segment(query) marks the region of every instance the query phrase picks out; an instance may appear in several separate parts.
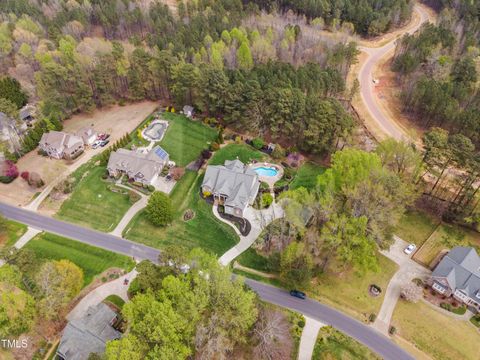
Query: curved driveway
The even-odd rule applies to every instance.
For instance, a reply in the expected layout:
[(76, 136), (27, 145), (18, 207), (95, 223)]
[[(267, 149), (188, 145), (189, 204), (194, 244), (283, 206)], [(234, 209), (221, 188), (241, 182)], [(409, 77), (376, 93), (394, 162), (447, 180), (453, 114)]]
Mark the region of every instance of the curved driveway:
[[(366, 60), (361, 67), (359, 73), (358, 77), (360, 84), (360, 92), (361, 98), (367, 110), (382, 132), (398, 140), (405, 140), (409, 138), (408, 134), (383, 111), (379, 105), (379, 100), (374, 92), (373, 75), (373, 70), (388, 53), (394, 50), (397, 37), (381, 47), (359, 47), (359, 49), (365, 52), (368, 56)], [(425, 22), (430, 21), (427, 12), (419, 6), (415, 6), (415, 10), (419, 15), (420, 19), (417, 24), (404, 33), (413, 33), (419, 29)]]

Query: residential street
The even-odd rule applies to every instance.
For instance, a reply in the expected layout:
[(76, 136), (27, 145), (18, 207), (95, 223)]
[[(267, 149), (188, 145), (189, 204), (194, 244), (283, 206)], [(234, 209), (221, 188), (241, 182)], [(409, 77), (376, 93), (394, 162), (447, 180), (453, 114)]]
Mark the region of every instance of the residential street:
[[(360, 342), (387, 360), (412, 360), (411, 356), (389, 339), (372, 328), (336, 310), (311, 299), (303, 300), (291, 297), (288, 291), (247, 279), (244, 281), (265, 301), (297, 311), (304, 315), (324, 323), (329, 324)], [(137, 260), (148, 259), (156, 262), (159, 250), (129, 241), (121, 238), (43, 216), (31, 211), (2, 203), (0, 203), (0, 211), (7, 218), (50, 232), (60, 235), (91, 245), (133, 257)]]
[[(377, 124), (384, 134), (399, 140), (408, 139), (408, 134), (393, 120), (381, 109), (377, 95), (374, 90), (373, 77), (373, 70), (389, 52), (394, 51), (397, 38), (396, 37), (382, 47), (360, 47), (361, 50), (368, 54), (368, 58), (363, 64), (359, 72), (358, 78), (360, 82), (360, 94), (365, 106), (373, 119)], [(428, 15), (424, 9), (417, 5), (414, 10), (420, 15), (420, 21), (414, 26), (407, 31), (407, 33), (412, 33), (419, 29), (423, 23), (429, 21)]]
[(38, 214), (34, 212), (13, 206), (4, 203), (0, 203), (0, 211), (6, 217), (13, 220), (18, 221), (38, 229), (64, 236), (90, 245), (95, 246), (132, 257), (136, 260), (148, 259), (152, 261), (156, 261), (159, 253), (159, 250), (115, 236), (61, 221)]
[(366, 346), (386, 360), (413, 360), (414, 358), (388, 338), (369, 326), (354, 319), (330, 307), (311, 299), (302, 300), (291, 296), (287, 291), (249, 279), (245, 279), (245, 283), (253, 289), (263, 300), (301, 313), (305, 316), (309, 317), (330, 325), (355, 339)]

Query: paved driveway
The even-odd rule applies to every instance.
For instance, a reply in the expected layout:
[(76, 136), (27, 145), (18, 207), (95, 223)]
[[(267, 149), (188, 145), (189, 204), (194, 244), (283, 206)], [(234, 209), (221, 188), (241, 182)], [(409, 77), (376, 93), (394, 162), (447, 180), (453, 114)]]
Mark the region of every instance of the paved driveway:
[(397, 302), (400, 296), (401, 290), (405, 285), (410, 283), (415, 278), (427, 279), (431, 272), (431, 271), (413, 261), (410, 256), (403, 252), (409, 243), (394, 235), (395, 242), (388, 251), (381, 251), (381, 253), (399, 265), (399, 268), (390, 281), (387, 288), (382, 306), (373, 325), (374, 328), (386, 334), (388, 331), (391, 319)]

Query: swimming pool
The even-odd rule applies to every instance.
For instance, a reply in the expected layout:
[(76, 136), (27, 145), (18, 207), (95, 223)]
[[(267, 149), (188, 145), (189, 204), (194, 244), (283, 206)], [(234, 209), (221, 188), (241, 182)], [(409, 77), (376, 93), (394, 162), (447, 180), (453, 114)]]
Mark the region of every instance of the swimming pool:
[(259, 175), (262, 176), (272, 177), (277, 176), (278, 172), (279, 171), (275, 168), (271, 167), (258, 167), (253, 170)]

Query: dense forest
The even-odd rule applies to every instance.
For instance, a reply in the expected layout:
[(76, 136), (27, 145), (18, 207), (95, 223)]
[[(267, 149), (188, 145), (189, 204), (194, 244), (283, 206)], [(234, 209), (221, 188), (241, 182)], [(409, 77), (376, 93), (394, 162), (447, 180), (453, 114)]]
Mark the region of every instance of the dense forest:
[(326, 0), (319, 1), (310, 0), (250, 0), (264, 9), (271, 10), (276, 7), (284, 11), (292, 10), (298, 13), (302, 14), (311, 19), (313, 23), (322, 26), (328, 26), (330, 29), (337, 30), (341, 23), (349, 23), (353, 25), (356, 32), (363, 35), (376, 36), (400, 25), (405, 22), (411, 17), (413, 5), (413, 1), (409, 0)]
[(478, 153), (478, 147), (480, 143), (480, 90), (478, 74), (480, 70), (480, 51), (479, 46), (480, 22), (478, 16), (479, 2), (430, 1), (429, 4), (439, 10), (439, 18), (437, 24), (427, 24), (416, 34), (404, 36), (397, 44), (392, 66), (402, 90), (401, 98), (404, 110), (409, 115), (428, 132), (424, 136), (425, 153), (424, 158), (426, 173), (433, 180), (427, 184), (425, 193), (432, 201), (431, 208), (444, 214), (444, 219), (449, 220), (456, 219), (468, 225), (479, 221), (473, 216), (479, 204), (476, 197), (480, 188), (480, 165)]
[(238, 0), (180, 2), (174, 12), (163, 3), (120, 0), (96, 1), (45, 1), (40, 3), (23, 0), (0, 3), (0, 70), (18, 81), (31, 100), (37, 101), (45, 122), (32, 133), (23, 151), (30, 151), (45, 128), (59, 128), (59, 122), (77, 112), (88, 112), (95, 108), (128, 101), (167, 99), (179, 106), (193, 104), (203, 115), (223, 119), (226, 125), (239, 130), (249, 129), (253, 133), (279, 140), (295, 131), (296, 136), (289, 144), (301, 146), (303, 150), (319, 153), (328, 151), (339, 138), (348, 135), (353, 126), (352, 120), (339, 101), (349, 96), (349, 89), (345, 89), (345, 80), (351, 65), (356, 61), (357, 51), (355, 43), (319, 38), (319, 29), (300, 16), (280, 15), (272, 17), (259, 11), (255, 4), (244, 5)]

